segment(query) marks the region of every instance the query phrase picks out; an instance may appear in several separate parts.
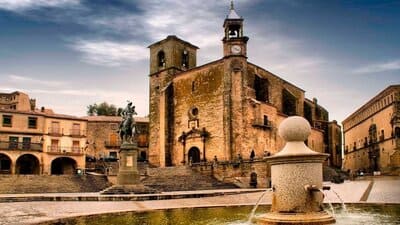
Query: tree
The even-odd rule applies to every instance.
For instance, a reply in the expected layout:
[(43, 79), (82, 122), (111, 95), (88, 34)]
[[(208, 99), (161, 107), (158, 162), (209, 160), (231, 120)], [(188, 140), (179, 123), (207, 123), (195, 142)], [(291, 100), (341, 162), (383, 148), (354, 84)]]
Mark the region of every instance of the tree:
[(103, 102), (99, 104), (95, 103), (92, 105), (87, 106), (87, 114), (90, 116), (117, 116), (122, 110), (122, 108), (118, 108), (113, 104), (108, 104), (107, 102)]

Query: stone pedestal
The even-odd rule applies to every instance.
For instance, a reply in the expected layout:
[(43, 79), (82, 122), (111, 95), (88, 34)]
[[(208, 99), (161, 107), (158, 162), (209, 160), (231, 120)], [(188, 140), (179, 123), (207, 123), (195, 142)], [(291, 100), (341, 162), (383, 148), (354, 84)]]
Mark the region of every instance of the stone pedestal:
[(142, 194), (157, 193), (157, 191), (144, 185), (140, 181), (140, 175), (138, 171), (137, 164), (137, 158), (138, 148), (136, 143), (123, 143), (120, 148), (120, 152), (119, 171), (117, 177), (117, 184), (110, 187), (102, 191), (101, 194), (107, 195), (126, 194)]
[(137, 167), (137, 159), (138, 149), (136, 144), (134, 142), (133, 144), (129, 143), (123, 143), (120, 148), (120, 152), (119, 171), (117, 177), (117, 185), (136, 185), (140, 183), (140, 176)]

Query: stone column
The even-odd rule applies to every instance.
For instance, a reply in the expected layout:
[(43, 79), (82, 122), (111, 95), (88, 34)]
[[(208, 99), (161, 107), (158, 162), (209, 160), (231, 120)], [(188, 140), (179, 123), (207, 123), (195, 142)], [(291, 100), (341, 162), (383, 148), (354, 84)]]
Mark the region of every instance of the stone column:
[(140, 182), (140, 176), (137, 167), (137, 158), (138, 148), (136, 143), (123, 143), (120, 148), (120, 155), (119, 170), (117, 178), (117, 184), (120, 185), (132, 185), (139, 184)]

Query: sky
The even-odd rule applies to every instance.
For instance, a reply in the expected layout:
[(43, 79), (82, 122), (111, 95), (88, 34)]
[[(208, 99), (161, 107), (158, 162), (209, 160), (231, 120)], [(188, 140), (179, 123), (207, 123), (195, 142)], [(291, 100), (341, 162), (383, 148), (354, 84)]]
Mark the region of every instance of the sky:
[[(222, 58), (223, 21), (229, 12), (230, 1), (226, 0), (17, 0), (0, 0), (0, 92), (22, 91), (37, 99), (37, 107), (51, 108), (57, 113), (85, 116), (88, 105), (105, 101), (123, 108), (128, 100), (132, 100), (140, 117), (148, 115), (149, 89), (149, 45), (173, 34), (199, 47), (197, 54), (198, 66)], [(328, 110), (330, 119), (340, 122), (389, 85), (400, 84), (400, 1), (368, 0), (234, 0), (235, 10), (244, 20), (244, 34), (250, 38), (248, 44), (248, 60), (262, 67), (306, 91), (305, 96), (310, 99), (316, 97), (319, 104)]]

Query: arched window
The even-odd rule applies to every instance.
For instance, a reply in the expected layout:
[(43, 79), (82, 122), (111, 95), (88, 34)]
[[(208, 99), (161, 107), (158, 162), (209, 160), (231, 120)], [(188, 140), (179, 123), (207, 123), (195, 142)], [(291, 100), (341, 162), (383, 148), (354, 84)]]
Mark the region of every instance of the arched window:
[(187, 68), (188, 68), (189, 64), (189, 54), (185, 49), (182, 53), (182, 67)]
[(253, 87), (255, 91), (256, 96), (256, 100), (263, 102), (269, 102), (269, 82), (268, 80), (257, 75), (255, 75), (255, 77)]
[(192, 81), (192, 94), (196, 89), (196, 85), (195, 81)]
[(283, 89), (282, 94), (282, 112), (287, 115), (289, 116), (296, 115), (297, 110), (296, 108), (296, 104), (297, 100), (295, 96), (285, 89)]
[(165, 54), (164, 51), (160, 50), (162, 51), (158, 52), (158, 66), (160, 67), (164, 67), (166, 62), (165, 58)]
[(311, 124), (313, 124), (312, 112), (312, 108), (308, 103), (304, 102), (304, 116), (308, 121)]
[(400, 138), (400, 127), (396, 127), (395, 130), (395, 138)]
[(228, 32), (228, 36), (229, 40), (231, 38), (237, 38), (241, 37), (241, 27), (238, 25), (231, 25), (230, 27), (229, 25)]

